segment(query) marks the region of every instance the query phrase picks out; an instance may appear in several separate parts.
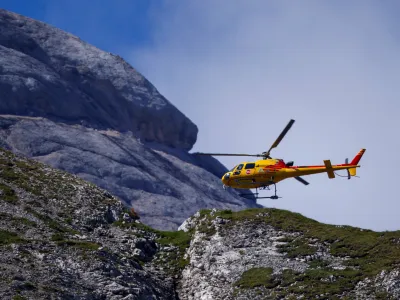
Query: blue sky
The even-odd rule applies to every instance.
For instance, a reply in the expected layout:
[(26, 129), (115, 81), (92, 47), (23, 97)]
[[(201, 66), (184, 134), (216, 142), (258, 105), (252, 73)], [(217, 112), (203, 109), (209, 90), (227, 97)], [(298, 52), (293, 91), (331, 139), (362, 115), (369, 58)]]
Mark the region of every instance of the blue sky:
[(53, 25), (78, 36), (84, 40), (106, 51), (118, 53), (122, 56), (124, 51), (128, 52), (131, 47), (147, 45), (151, 42), (151, 24), (149, 16), (153, 5), (160, 5), (162, 1), (149, 1), (141, 0), (137, 1), (127, 0), (108, 1), (104, 0), (36, 0), (32, 1), (28, 0), (0, 0), (0, 7)]
[[(391, 230), (400, 229), (398, 185), (400, 109), (400, 28), (398, 18), (400, 11), (400, 1), (317, 1), (311, 0), (297, 1), (229, 0), (177, 1), (168, 0), (150, 1), (90, 1), (60, 0), (36, 1), (0, 0), (0, 7), (38, 19), (70, 32), (102, 49), (122, 56), (151, 81), (162, 94), (198, 125), (200, 133), (193, 151), (214, 152), (240, 152), (259, 153), (266, 150), (291, 118), (297, 121), (279, 147), (272, 152), (273, 156), (295, 161), (298, 165), (321, 164), (324, 159), (331, 159), (332, 163), (342, 163), (346, 157), (352, 158), (362, 147), (367, 149), (358, 172), (359, 178), (330, 180), (325, 174), (306, 177), (310, 185), (304, 186), (292, 179), (278, 184), (278, 192), (283, 198), (278, 201), (260, 200), (263, 205), (293, 210), (325, 223), (345, 224), (378, 230)], [(246, 158), (227, 157), (219, 159), (229, 168)]]

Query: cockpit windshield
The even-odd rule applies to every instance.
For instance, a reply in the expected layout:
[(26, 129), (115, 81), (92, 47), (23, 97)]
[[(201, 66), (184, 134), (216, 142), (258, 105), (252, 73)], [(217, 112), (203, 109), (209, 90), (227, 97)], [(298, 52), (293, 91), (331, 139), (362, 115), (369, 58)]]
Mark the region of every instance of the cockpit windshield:
[(237, 166), (237, 165), (233, 167), (230, 171), (231, 172), (233, 172)]

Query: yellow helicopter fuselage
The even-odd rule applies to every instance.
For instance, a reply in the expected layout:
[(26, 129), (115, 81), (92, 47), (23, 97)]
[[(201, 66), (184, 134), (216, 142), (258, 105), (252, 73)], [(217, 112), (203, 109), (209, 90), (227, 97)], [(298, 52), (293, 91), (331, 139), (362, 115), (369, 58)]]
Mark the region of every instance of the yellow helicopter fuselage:
[[(253, 162), (244, 162), (236, 166), (230, 171), (225, 173), (221, 179), (224, 187), (231, 187), (237, 189), (256, 189), (256, 199), (266, 198), (275, 199), (279, 198), (276, 193), (276, 183), (288, 178), (293, 178), (305, 185), (310, 184), (301, 176), (322, 173), (326, 173), (330, 179), (335, 178), (335, 171), (342, 170), (347, 170), (348, 179), (356, 175), (356, 168), (360, 167), (358, 164), (366, 149), (360, 150), (350, 163), (348, 163), (347, 157), (344, 164), (332, 165), (330, 160), (324, 160), (324, 165), (298, 166), (293, 166), (293, 162), (289, 162), (285, 163), (282, 159), (273, 159), (270, 155), (271, 150), (277, 147), (295, 122), (292, 118), (278, 137), (268, 150), (260, 154), (236, 153), (205, 153), (197, 152), (193, 154), (198, 155), (223, 156), (245, 156), (260, 157), (264, 158)], [(257, 188), (264, 189), (273, 184), (275, 188), (275, 195), (267, 197), (258, 197)], [(248, 194), (240, 194), (243, 196)]]
[(323, 165), (301, 166), (292, 166), (286, 163), (281, 159), (268, 159), (258, 160), (254, 162), (244, 162), (236, 166), (230, 171), (224, 174), (221, 179), (224, 185), (234, 188), (241, 189), (249, 189), (262, 187), (271, 185), (288, 178), (322, 173), (326, 172), (329, 178), (335, 178), (334, 171), (343, 170), (349, 170), (349, 176), (356, 176), (356, 168), (359, 167), (358, 163), (365, 151), (365, 149), (361, 149), (351, 163), (332, 165), (329, 160), (325, 160)]

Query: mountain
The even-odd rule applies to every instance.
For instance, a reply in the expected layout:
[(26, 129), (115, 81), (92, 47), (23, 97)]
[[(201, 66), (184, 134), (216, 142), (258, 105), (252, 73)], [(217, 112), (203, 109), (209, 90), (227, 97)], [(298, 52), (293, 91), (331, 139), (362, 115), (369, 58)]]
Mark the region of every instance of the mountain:
[(162, 253), (156, 243), (157, 238), (162, 242), (163, 234), (156, 234), (154, 230), (146, 230), (145, 226), (136, 220), (134, 214), (126, 210), (118, 198), (77, 177), (36, 162), (16, 156), (9, 152), (0, 149), (0, 299), (163, 299), (175, 299), (173, 281), (170, 276), (152, 266), (144, 267), (146, 261), (154, 261), (155, 253)]
[(134, 207), (144, 223), (159, 229), (176, 229), (187, 218), (202, 208), (216, 208), (238, 210), (250, 207), (261, 207), (256, 201), (242, 198), (234, 191), (223, 191), (220, 177), (228, 170), (213, 157), (196, 157), (188, 152), (196, 141), (198, 129), (191, 121), (158, 92), (152, 84), (120, 57), (103, 51), (70, 34), (41, 22), (0, 9), (0, 146), (12, 151), (74, 174), (103, 188), (122, 199), (125, 205)]
[(82, 124), (92, 128), (117, 130), (123, 132), (130, 131), (144, 140), (156, 141), (171, 146), (189, 150), (195, 142), (198, 128), (157, 91), (155, 87), (132, 67), (120, 57), (103, 51), (81, 40), (77, 37), (41, 22), (0, 9), (0, 72), (1, 76), (0, 87), (0, 111), (5, 114), (43, 117), (55, 121), (71, 124)]
[(192, 299), (335, 299), (400, 299), (400, 231), (390, 232), (376, 232), (355, 227), (323, 224), (298, 214), (283, 210), (267, 208), (263, 209), (249, 209), (238, 212), (227, 210), (202, 210), (186, 221), (180, 229), (191, 234), (191, 241), (184, 258), (190, 260), (182, 273), (179, 295), (181, 300)]
[(184, 222), (178, 231), (158, 231), (141, 223), (134, 211), (126, 209), (118, 199), (106, 191), (73, 175), (0, 149), (0, 299), (131, 299), (164, 300), (282, 299), (400, 299), (400, 232), (376, 232), (353, 227), (323, 224), (292, 212), (276, 209), (249, 209), (236, 212), (229, 210), (201, 210)]

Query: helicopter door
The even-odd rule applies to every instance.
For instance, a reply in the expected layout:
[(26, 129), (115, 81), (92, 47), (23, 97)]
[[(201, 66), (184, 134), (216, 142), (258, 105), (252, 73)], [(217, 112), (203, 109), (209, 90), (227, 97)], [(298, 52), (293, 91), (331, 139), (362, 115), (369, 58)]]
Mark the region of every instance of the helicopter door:
[(249, 176), (253, 176), (255, 173), (255, 163), (247, 163), (244, 169), (244, 175)]

